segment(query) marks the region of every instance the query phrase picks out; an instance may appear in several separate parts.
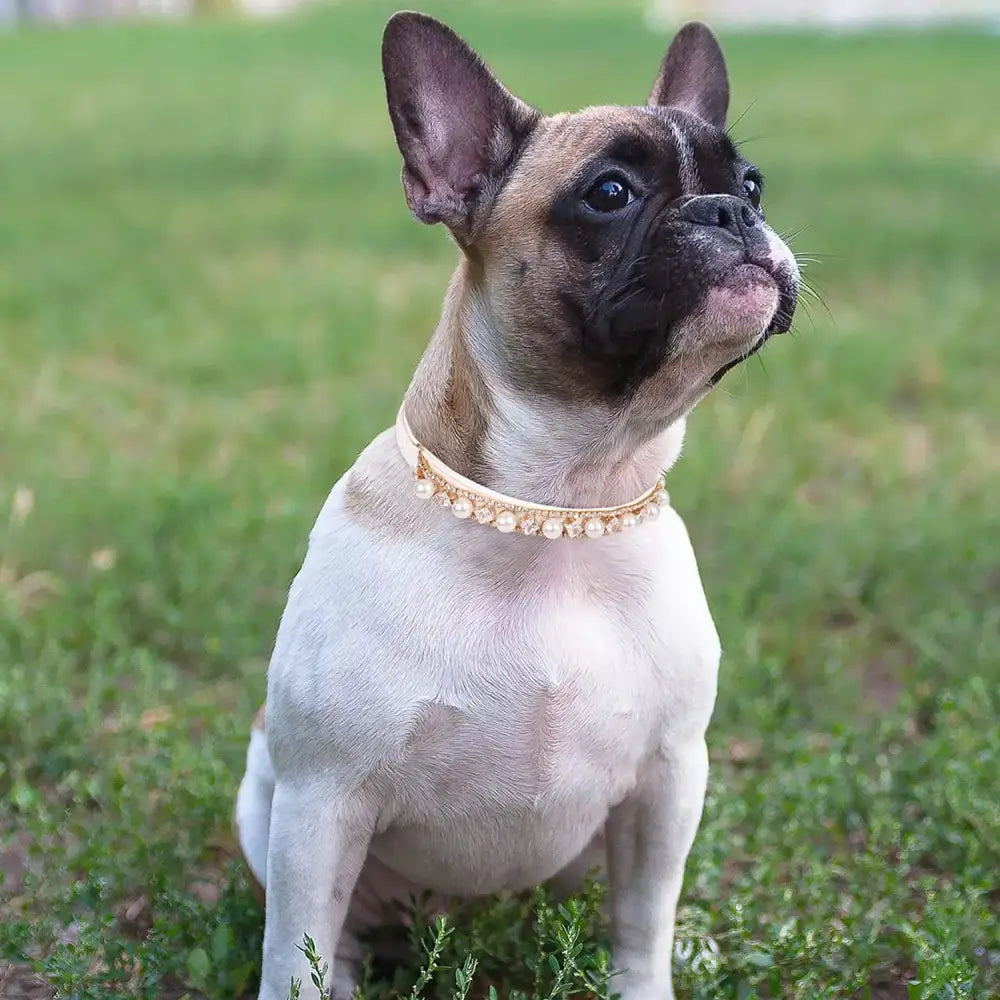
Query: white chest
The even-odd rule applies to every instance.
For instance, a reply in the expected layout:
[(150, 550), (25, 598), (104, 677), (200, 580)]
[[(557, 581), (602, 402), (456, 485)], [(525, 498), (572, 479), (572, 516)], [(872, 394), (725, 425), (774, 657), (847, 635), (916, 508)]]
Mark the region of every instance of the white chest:
[(664, 715), (665, 692), (654, 662), (630, 651), (628, 638), (607, 615), (549, 608), (541, 625), (525, 634), (484, 635), (482, 655), (443, 671), (452, 679), (431, 697), (413, 706), (405, 745), (394, 761), (381, 769), (378, 779), (386, 802), (382, 835), (372, 844), (375, 855), (412, 880), (444, 892), (488, 891), (526, 885), (548, 878), (579, 854), (602, 825), (609, 810), (631, 790), (642, 762), (655, 747)]
[(673, 739), (703, 734), (714, 698), (719, 647), (682, 521), (670, 511), (657, 523), (642, 526), (643, 538), (554, 542), (516, 538), (505, 559), (493, 532), (447, 522), (435, 538), (390, 540), (377, 549), (347, 521), (314, 538), (282, 624), (271, 668), (268, 721), (295, 717), (295, 731), (320, 734), (287, 750), (343, 785), (367, 784), (381, 803), (379, 826), (370, 848), (374, 856), (413, 882), (441, 892), (464, 894), (530, 885), (553, 875), (578, 855), (602, 827), (610, 810), (628, 794), (650, 754)]

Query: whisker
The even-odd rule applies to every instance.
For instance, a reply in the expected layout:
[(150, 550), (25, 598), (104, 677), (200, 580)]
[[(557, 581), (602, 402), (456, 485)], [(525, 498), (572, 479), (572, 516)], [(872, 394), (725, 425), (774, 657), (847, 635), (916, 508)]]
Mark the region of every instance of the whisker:
[(800, 294), (804, 293), (807, 298), (810, 298), (821, 306), (832, 323), (836, 326), (836, 320), (832, 312), (821, 293), (803, 278), (800, 283)]
[[(826, 253), (813, 250), (801, 256), (812, 258), (819, 262), (844, 259), (843, 255)], [(800, 256), (797, 252), (794, 256)]]
[[(796, 229), (787, 231), (787, 238), (793, 238), (815, 227), (813, 223), (806, 223)], [(784, 239), (784, 234), (782, 234)]]
[(746, 108), (726, 127), (726, 132), (732, 140), (733, 138), (733, 132), (737, 126), (755, 105), (758, 98), (754, 98)]
[[(813, 334), (815, 333), (817, 328), (816, 322), (812, 310), (808, 301), (799, 301), (799, 308), (803, 310), (811, 326)], [(790, 325), (789, 332), (794, 334), (798, 333), (793, 321)]]

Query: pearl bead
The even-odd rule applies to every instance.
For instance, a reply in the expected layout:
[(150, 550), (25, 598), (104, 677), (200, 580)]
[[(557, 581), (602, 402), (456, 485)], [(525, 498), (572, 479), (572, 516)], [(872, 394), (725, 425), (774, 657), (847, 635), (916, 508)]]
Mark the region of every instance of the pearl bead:
[(561, 519), (552, 517), (545, 520), (542, 525), (542, 532), (545, 537), (549, 539), (556, 539), (561, 537), (563, 533), (563, 524)]
[(634, 527), (638, 522), (638, 518), (633, 513), (624, 513), (621, 517), (621, 527), (623, 531)]
[(451, 508), (454, 515), (460, 519), (467, 519), (472, 515), (473, 509), (473, 503), (469, 498), (460, 496), (453, 503)]
[(585, 535), (589, 538), (596, 538), (601, 537), (604, 533), (605, 529), (603, 521), (599, 518), (594, 517), (587, 520), (584, 526)]
[(503, 533), (510, 533), (514, 531), (516, 526), (517, 520), (515, 515), (510, 510), (502, 510), (496, 517), (494, 522), (497, 529)]
[(434, 483), (427, 479), (423, 478), (417, 480), (415, 487), (415, 491), (417, 496), (422, 499), (429, 499), (434, 495), (436, 488)]
[(655, 520), (659, 517), (660, 509), (656, 503), (650, 503), (642, 508), (642, 516), (647, 520)]

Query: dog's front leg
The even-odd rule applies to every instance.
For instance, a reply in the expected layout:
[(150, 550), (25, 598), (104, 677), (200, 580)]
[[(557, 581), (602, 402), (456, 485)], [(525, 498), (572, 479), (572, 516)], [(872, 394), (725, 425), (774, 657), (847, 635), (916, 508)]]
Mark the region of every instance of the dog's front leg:
[(622, 974), (615, 982), (623, 1000), (672, 1000), (671, 964), (675, 916), (687, 856), (694, 839), (702, 811), (708, 772), (707, 750), (702, 739), (685, 746), (662, 749), (646, 767), (634, 792), (611, 812), (607, 825), (608, 856), (611, 893), (615, 968)]
[(337, 959), (342, 929), (354, 887), (364, 862), (375, 819), (375, 807), (358, 794), (339, 796), (328, 778), (325, 782), (308, 782), (294, 785), (277, 783), (273, 799), (267, 859), (266, 911), (260, 1000), (286, 1000), (292, 978), (302, 980), (304, 997), (311, 988), (309, 966), (299, 946), (305, 933), (314, 939), (318, 953), (330, 966), (326, 986), (332, 987), (335, 1000), (344, 1000), (353, 987), (349, 971)]

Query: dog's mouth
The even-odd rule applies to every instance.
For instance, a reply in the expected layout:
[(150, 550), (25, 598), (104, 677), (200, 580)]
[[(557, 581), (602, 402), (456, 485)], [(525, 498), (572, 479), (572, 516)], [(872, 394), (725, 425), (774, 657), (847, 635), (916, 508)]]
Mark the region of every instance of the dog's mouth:
[(773, 317), (765, 332), (769, 335), (775, 333), (784, 333), (789, 331), (793, 319), (798, 297), (798, 280), (785, 265), (774, 266), (770, 264), (764, 268), (775, 283), (779, 292), (779, 301)]
[(759, 351), (763, 347), (774, 331), (773, 332), (770, 326), (760, 334), (750, 348), (732, 360), (721, 367), (714, 373), (709, 381), (710, 386), (715, 386), (722, 378), (727, 373), (735, 367), (743, 363)]
[(744, 362), (762, 349), (772, 335), (789, 332), (794, 314), (798, 295), (798, 280), (784, 265), (774, 265), (770, 260), (749, 262), (745, 265), (764, 272), (776, 286), (779, 294), (778, 301), (773, 314), (765, 329), (759, 333), (742, 353), (719, 368), (710, 379), (709, 384), (714, 387), (728, 371)]

